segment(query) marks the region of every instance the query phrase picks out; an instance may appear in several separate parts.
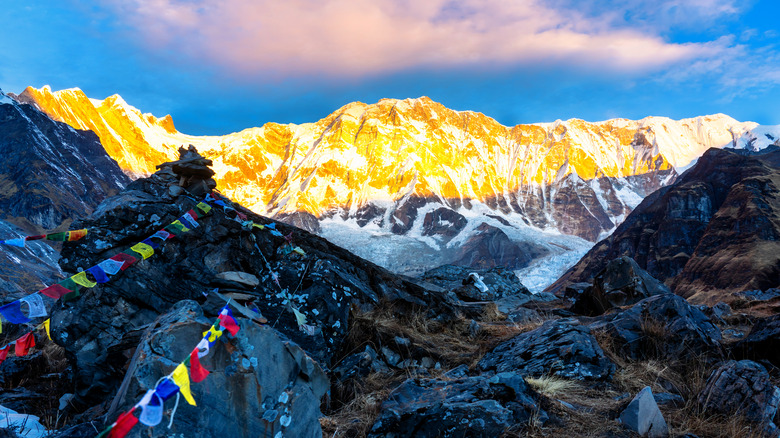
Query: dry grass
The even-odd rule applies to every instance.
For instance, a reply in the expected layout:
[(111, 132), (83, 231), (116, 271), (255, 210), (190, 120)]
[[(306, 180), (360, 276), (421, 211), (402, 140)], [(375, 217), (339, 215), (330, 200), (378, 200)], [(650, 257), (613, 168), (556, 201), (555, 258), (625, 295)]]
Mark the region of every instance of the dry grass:
[(570, 396), (583, 393), (581, 383), (553, 376), (546, 376), (537, 378), (531, 377), (526, 377), (525, 380), (533, 389), (540, 393), (549, 397)]

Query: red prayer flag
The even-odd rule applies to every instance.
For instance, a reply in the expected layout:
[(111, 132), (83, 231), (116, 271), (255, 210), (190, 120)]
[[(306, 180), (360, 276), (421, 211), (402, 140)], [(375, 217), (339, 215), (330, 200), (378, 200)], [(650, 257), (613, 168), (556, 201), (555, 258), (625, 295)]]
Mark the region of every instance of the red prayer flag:
[(35, 338), (33, 333), (30, 332), (16, 340), (15, 347), (15, 354), (20, 357), (28, 354), (29, 349), (35, 346)]
[(10, 350), (9, 345), (7, 345), (1, 349), (0, 350), (0, 364), (5, 360), (8, 354), (9, 350)]
[(59, 299), (69, 293), (73, 291), (66, 288), (59, 284), (55, 284), (39, 291), (42, 292), (41, 293), (51, 298), (55, 299)]
[(120, 414), (115, 424), (109, 433), (108, 438), (124, 438), (129, 432), (138, 422), (138, 418), (132, 415), (136, 408), (134, 406), (130, 411)]
[(202, 366), (199, 359), (198, 354), (198, 349), (197, 347), (191, 352), (190, 361), (190, 374), (192, 382), (200, 382), (206, 378), (209, 374), (209, 371)]
[(109, 258), (112, 260), (124, 262), (123, 266), (120, 269), (123, 271), (136, 262), (137, 258), (125, 253), (119, 253)]
[(219, 321), (220, 321), (219, 325), (223, 328), (229, 331), (231, 335), (235, 336), (237, 332), (238, 332), (240, 328), (237, 324), (235, 320), (232, 316), (223, 310), (223, 312), (218, 317)]
[(27, 235), (26, 240), (30, 241), (35, 240), (40, 240), (45, 238), (47, 236), (45, 235), (36, 235), (32, 236), (28, 236)]

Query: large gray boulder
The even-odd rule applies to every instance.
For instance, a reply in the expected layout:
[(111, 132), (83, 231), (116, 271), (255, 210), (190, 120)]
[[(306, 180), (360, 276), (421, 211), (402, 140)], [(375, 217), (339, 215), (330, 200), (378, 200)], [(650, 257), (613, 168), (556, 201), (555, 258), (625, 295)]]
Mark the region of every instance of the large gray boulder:
[(616, 366), (607, 358), (588, 327), (579, 323), (576, 319), (570, 318), (545, 322), (541, 327), (519, 335), (499, 345), (483, 357), (478, 364), (479, 370), (503, 372), (512, 371), (525, 376), (541, 376), (552, 375), (564, 378), (582, 380), (611, 380)]
[(654, 295), (672, 293), (666, 285), (654, 278), (644, 270), (630, 257), (624, 256), (609, 262), (605, 268), (595, 276), (592, 287), (587, 288), (579, 296), (572, 309), (575, 313), (592, 316), (603, 314), (606, 310), (616, 307), (631, 305), (641, 300)]
[(494, 301), (509, 297), (516, 297), (520, 304), (530, 301), (533, 295), (521, 282), (517, 276), (510, 270), (498, 267), (485, 270), (453, 265), (444, 265), (425, 272), (420, 278), (421, 281), (433, 284), (446, 290), (454, 292), (460, 299), (467, 301)]
[[(320, 400), (329, 389), (329, 381), (323, 370), (294, 343), (286, 339), (272, 328), (241, 319), (241, 329), (234, 338), (225, 333), (201, 360), (202, 366), (211, 371), (206, 379), (198, 383), (191, 382), (191, 391), (198, 406), (191, 406), (182, 399), (178, 405), (172, 427), (160, 427), (150, 428), (139, 423), (131, 432), (130, 437), (164, 437), (176, 435), (198, 438), (225, 436), (238, 437), (273, 436), (280, 432), (286, 437), (317, 438), (322, 436), (319, 420)], [(153, 389), (160, 378), (168, 374), (189, 355), (214, 320), (204, 317), (200, 306), (195, 301), (181, 301), (149, 328), (141, 341), (124, 381), (120, 392), (112, 404), (117, 407), (108, 416), (113, 417), (133, 406), (149, 389)], [(164, 404), (165, 409), (172, 408), (175, 402), (172, 398)], [(170, 420), (166, 414), (163, 425)]]
[(759, 320), (752, 328), (746, 338), (735, 345), (733, 351), (738, 358), (745, 358), (755, 360), (766, 360), (770, 362), (775, 366), (780, 367), (780, 315), (776, 315)]
[(489, 438), (498, 437), (510, 427), (528, 421), (536, 415), (542, 423), (547, 419), (547, 413), (538, 406), (539, 395), (529, 387), (522, 377), (514, 373), (500, 373), (491, 377), (482, 376), (458, 378), (453, 380), (429, 379), (409, 379), (393, 392), (382, 405), (382, 409), (368, 436), (372, 438), (411, 437), (480, 437)]
[(774, 421), (780, 402), (780, 389), (771, 382), (769, 374), (765, 368), (758, 363), (748, 360), (735, 361), (731, 360), (724, 363), (712, 373), (698, 399), (699, 404), (705, 412), (731, 416), (736, 414), (744, 416), (747, 420), (762, 424), (768, 436), (777, 436), (780, 431)]

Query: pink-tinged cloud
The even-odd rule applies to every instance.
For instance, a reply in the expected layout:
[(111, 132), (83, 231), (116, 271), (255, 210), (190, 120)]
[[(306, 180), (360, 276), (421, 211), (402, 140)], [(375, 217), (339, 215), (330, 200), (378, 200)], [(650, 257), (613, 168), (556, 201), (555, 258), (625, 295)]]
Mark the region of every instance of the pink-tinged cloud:
[(117, 0), (114, 5), (124, 22), (137, 30), (149, 50), (171, 50), (192, 60), (217, 65), (243, 75), (273, 74), (294, 75), (321, 74), (352, 77), (398, 71), (418, 67), (448, 67), (503, 64), (564, 63), (568, 65), (605, 68), (622, 71), (643, 71), (705, 56), (718, 47), (705, 44), (671, 44), (658, 37), (626, 28), (616, 28), (605, 21), (546, 6), (541, 0), (272, 0), (232, 0), (224, 3), (199, 0), (138, 0), (129, 2)]

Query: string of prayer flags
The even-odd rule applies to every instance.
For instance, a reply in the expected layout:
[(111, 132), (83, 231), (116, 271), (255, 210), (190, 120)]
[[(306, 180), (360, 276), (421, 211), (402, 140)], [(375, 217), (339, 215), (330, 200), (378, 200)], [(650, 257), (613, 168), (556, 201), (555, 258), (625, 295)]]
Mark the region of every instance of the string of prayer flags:
[(218, 317), (220, 326), (228, 331), (231, 335), (235, 336), (238, 331), (239, 331), (239, 327), (229, 308), (225, 306)]
[[(98, 437), (124, 437), (134, 425), (140, 422), (145, 425), (152, 427), (161, 423), (164, 410), (163, 403), (177, 394), (181, 394), (190, 405), (196, 406), (196, 402), (191, 392), (190, 380), (197, 383), (202, 381), (209, 375), (209, 371), (202, 366), (200, 359), (208, 354), (210, 348), (223, 332), (215, 328), (229, 318), (238, 330), (238, 326), (232, 316), (228, 302), (221, 310), (218, 318), (207, 331), (203, 332), (203, 337), (187, 358), (176, 366), (173, 372), (159, 380), (154, 389), (148, 390), (139, 402), (127, 412), (120, 415), (115, 423), (102, 432)], [(140, 414), (138, 419), (132, 414), (140, 409)], [(176, 407), (174, 407), (171, 417), (172, 422)], [(186, 365), (189, 364), (189, 371)]]
[(13, 239), (0, 240), (0, 243), (11, 246), (23, 248), (25, 247), (25, 242), (28, 241), (39, 240), (43, 239), (55, 241), (76, 241), (86, 236), (88, 232), (87, 228), (86, 229), (75, 230), (63, 232), (53, 233), (42, 235), (27, 236)]

